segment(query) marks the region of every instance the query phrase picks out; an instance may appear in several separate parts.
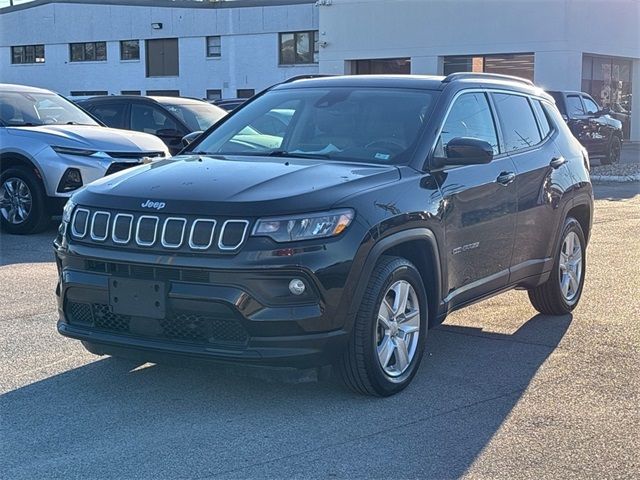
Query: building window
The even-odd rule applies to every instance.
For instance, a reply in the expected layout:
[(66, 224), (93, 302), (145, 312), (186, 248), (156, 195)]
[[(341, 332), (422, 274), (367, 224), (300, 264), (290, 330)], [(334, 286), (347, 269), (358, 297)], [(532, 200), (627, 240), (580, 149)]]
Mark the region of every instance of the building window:
[(208, 89), (206, 92), (206, 99), (212, 101), (218, 100), (222, 99), (222, 90), (218, 89)]
[(179, 76), (179, 59), (178, 38), (167, 38), (163, 39), (146, 40), (146, 77), (175, 76)]
[(304, 32), (291, 32), (279, 34), (279, 65), (309, 64), (318, 63), (318, 31), (308, 31)]
[(255, 94), (255, 90), (253, 89), (238, 89), (237, 92), (237, 98), (250, 98), (254, 96)]
[(178, 97), (181, 95), (180, 94), (179, 90), (147, 90), (145, 95), (152, 96), (167, 96)]
[(141, 91), (139, 90), (124, 90), (120, 92), (123, 95), (141, 95)]
[(411, 58), (394, 58), (392, 59), (375, 59), (355, 60), (352, 64), (352, 70), (354, 74), (362, 75), (363, 74), (411, 74)]
[(70, 91), (70, 96), (73, 97), (86, 97), (99, 96), (103, 96), (108, 95), (108, 91)]
[(124, 41), (120, 41), (120, 59), (125, 61), (128, 60), (140, 60), (139, 40), (126, 40)]
[(84, 43), (74, 43), (70, 44), (70, 62), (96, 61), (107, 61), (106, 42), (86, 42)]
[(450, 56), (444, 57), (444, 75), (448, 75), (452, 73), (463, 72), (493, 73), (510, 75), (528, 79), (533, 81), (534, 75), (534, 53), (518, 53), (516, 54), (480, 55), (474, 56)]
[(11, 64), (20, 64), (45, 63), (45, 56), (44, 45), (28, 45), (24, 46), (11, 46), (12, 60)]
[[(601, 106), (610, 108), (611, 116), (621, 121), (623, 125), (623, 135), (626, 140), (630, 137), (631, 121), (632, 85), (632, 61), (624, 58), (599, 56), (583, 54), (582, 71), (582, 90), (592, 96)], [(639, 122), (640, 119), (632, 119)]]
[(221, 57), (221, 36), (207, 36), (206, 39), (206, 53), (207, 57)]

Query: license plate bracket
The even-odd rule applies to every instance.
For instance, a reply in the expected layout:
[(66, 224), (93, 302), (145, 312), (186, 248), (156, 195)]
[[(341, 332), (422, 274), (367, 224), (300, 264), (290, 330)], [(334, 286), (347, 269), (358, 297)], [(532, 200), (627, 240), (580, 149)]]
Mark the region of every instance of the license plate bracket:
[(109, 279), (109, 304), (112, 312), (115, 314), (153, 318), (160, 319), (165, 317), (166, 309), (166, 286), (164, 282), (152, 280), (143, 280), (113, 277)]

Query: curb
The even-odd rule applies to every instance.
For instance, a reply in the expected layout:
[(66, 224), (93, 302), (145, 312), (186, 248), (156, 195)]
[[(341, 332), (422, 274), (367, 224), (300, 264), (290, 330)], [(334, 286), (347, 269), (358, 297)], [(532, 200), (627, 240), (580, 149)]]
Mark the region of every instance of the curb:
[(639, 174), (619, 176), (594, 175), (591, 175), (591, 181), (594, 183), (621, 183), (640, 182), (640, 172)]

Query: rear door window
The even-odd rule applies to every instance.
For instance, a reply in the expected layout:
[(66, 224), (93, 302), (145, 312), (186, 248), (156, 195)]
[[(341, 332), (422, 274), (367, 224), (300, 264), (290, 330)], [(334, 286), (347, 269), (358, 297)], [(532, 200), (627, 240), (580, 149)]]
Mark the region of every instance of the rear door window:
[(540, 143), (542, 139), (532, 108), (527, 97), (513, 94), (493, 93), (494, 100), (500, 120), (504, 138), (505, 150), (508, 153), (532, 147)]
[(104, 123), (108, 126), (114, 128), (127, 128), (125, 118), (126, 104), (122, 103), (113, 103), (115, 104), (95, 105), (90, 111)]
[(156, 134), (160, 131), (165, 130), (169, 130), (178, 131), (178, 124), (166, 114), (156, 107), (148, 105), (134, 103), (131, 106), (131, 129), (134, 130), (152, 134)]

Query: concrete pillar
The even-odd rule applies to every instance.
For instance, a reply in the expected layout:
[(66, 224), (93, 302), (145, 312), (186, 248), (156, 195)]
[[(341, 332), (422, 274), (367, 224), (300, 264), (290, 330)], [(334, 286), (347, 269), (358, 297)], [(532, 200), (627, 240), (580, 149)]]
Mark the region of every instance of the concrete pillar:
[(412, 56), (411, 59), (411, 74), (436, 75), (442, 75), (441, 57), (435, 56)]
[(632, 99), (631, 122), (630, 139), (631, 141), (640, 142), (640, 59), (635, 59), (632, 64), (631, 80), (632, 82)]
[(569, 90), (580, 91), (582, 80), (582, 53), (575, 51), (544, 51), (535, 53), (534, 62), (534, 84), (547, 90)]

